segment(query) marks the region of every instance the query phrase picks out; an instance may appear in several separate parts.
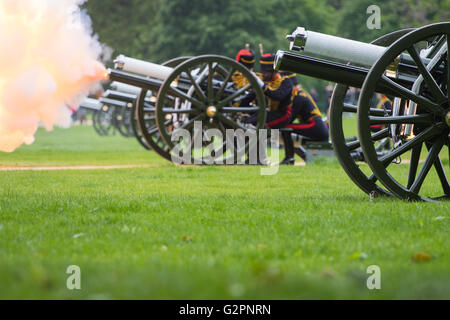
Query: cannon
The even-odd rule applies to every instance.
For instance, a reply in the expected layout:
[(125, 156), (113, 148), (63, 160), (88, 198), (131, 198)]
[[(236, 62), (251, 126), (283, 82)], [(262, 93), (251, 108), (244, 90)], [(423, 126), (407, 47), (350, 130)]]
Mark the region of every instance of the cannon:
[(80, 108), (90, 111), (92, 115), (93, 126), (96, 132), (101, 136), (106, 136), (114, 134), (117, 130), (123, 137), (134, 137), (131, 127), (131, 110), (132, 106), (129, 100), (132, 95), (108, 90), (103, 95), (103, 96), (98, 99), (87, 98), (80, 104)]
[[(394, 195), (402, 199), (432, 201), (450, 198), (450, 188), (447, 176), (449, 165), (441, 160), (444, 153), (448, 153), (450, 125), (449, 90), (450, 76), (448, 42), (450, 35), (450, 23), (438, 23), (416, 29), (401, 30), (384, 36), (369, 44), (310, 31), (300, 27), (286, 37), (290, 42), (290, 50), (277, 52), (276, 70), (293, 72), (337, 83), (332, 98), (330, 110), (330, 131), (335, 153), (349, 177), (365, 192), (372, 196), (383, 195)], [(350, 142), (346, 139), (343, 123), (343, 113), (355, 113), (358, 129), (358, 139)], [(361, 92), (357, 105), (345, 104), (344, 99), (349, 87), (360, 88)], [(391, 100), (391, 107), (379, 109), (373, 103), (374, 94), (383, 94)], [(359, 163), (351, 154), (357, 149), (361, 150), (364, 159), (368, 164), (370, 171)], [(379, 153), (380, 140), (384, 142), (385, 152)], [(380, 130), (374, 131), (373, 126), (379, 126)]]
[[(180, 159), (180, 155), (173, 152), (175, 146), (182, 144), (185, 152), (190, 152), (192, 161), (189, 163), (203, 163), (204, 144), (199, 146), (195, 144), (195, 123), (201, 122), (202, 133), (209, 129), (215, 129), (220, 131), (225, 138), (227, 129), (240, 129), (244, 131), (261, 129), (265, 126), (266, 112), (266, 103), (264, 95), (254, 74), (240, 64), (230, 58), (213, 55), (207, 55), (193, 58), (183, 57), (172, 60), (160, 65), (131, 58), (121, 55), (115, 61), (115, 69), (108, 69), (109, 80), (118, 82), (141, 89), (136, 106), (136, 118), (140, 131), (146, 142), (151, 148), (168, 160)], [(222, 141), (212, 150), (211, 155), (216, 163), (223, 163), (241, 153), (228, 150), (226, 141)], [(239, 101), (251, 90), (255, 91), (256, 99), (251, 106), (239, 107)], [(248, 85), (242, 88), (238, 88), (231, 78), (238, 71), (247, 81)], [(190, 139), (186, 141), (182, 138), (178, 139), (177, 134), (183, 129), (193, 132)], [(257, 120), (256, 125), (245, 124), (243, 119), (254, 116)], [(250, 142), (246, 141), (240, 148), (248, 150)], [(215, 142), (211, 137), (211, 142)]]
[(115, 92), (119, 92), (123, 94), (123, 98), (121, 100), (132, 104), (130, 112), (130, 120), (131, 128), (134, 134), (140, 145), (144, 147), (145, 149), (150, 150), (150, 147), (144, 138), (139, 128), (137, 123), (136, 110), (137, 99), (141, 91), (139, 87), (132, 86), (118, 82), (113, 82), (109, 85)]
[(80, 104), (80, 108), (89, 111), (92, 115), (93, 127), (97, 134), (101, 136), (107, 136), (111, 131), (111, 124), (112, 118), (108, 112), (109, 108), (101, 103), (99, 100), (91, 98), (87, 98)]

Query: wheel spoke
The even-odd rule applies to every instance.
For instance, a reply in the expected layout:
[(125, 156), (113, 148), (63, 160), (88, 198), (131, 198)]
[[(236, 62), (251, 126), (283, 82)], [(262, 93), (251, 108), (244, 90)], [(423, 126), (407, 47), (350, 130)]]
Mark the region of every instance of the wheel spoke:
[(424, 107), (433, 113), (438, 113), (441, 111), (441, 107), (437, 104), (422, 96), (416, 94), (410, 90), (398, 84), (387, 77), (387, 76), (383, 75), (381, 79), (385, 85), (396, 93), (401, 97), (405, 99), (414, 101), (415, 103)]
[(211, 105), (213, 104), (214, 100), (213, 84), (213, 80), (214, 70), (216, 69), (217, 65), (216, 63), (214, 67), (213, 67), (212, 63), (208, 63), (208, 72), (209, 70), (208, 77), (207, 90), (208, 104)]
[[(381, 117), (386, 115), (386, 114), (385, 110), (381, 109), (371, 108), (369, 114), (372, 116), (379, 116)], [(343, 111), (344, 112), (357, 113), (358, 107), (354, 105), (348, 104), (344, 104)], [(391, 113), (390, 111), (389, 114)]]
[(417, 145), (425, 141), (430, 139), (441, 131), (442, 126), (438, 125), (436, 126), (430, 127), (425, 130), (415, 137), (399, 147), (388, 154), (379, 158), (379, 161), (383, 163), (386, 167), (395, 159), (408, 151)]
[(448, 196), (450, 196), (450, 185), (441, 161), (439, 155), (434, 164), (434, 166), (440, 180), (441, 184), (443, 188), (444, 193)]
[(222, 96), (227, 85), (231, 79), (233, 74), (235, 71), (234, 67), (233, 69), (232, 67), (230, 71), (225, 78), (223, 83), (218, 92), (215, 99), (217, 100), (215, 101), (219, 101)]
[[(439, 155), (438, 156), (435, 162), (434, 161), (434, 166), (437, 174), (440, 180), (444, 192), (448, 197), (450, 194), (450, 187), (445, 171), (440, 158)], [(428, 150), (430, 149), (430, 145), (427, 145)], [(445, 146), (445, 141), (444, 144)]]
[(248, 85), (229, 96), (225, 99), (221, 101), (218, 105), (219, 108), (224, 106), (228, 104), (228, 103), (232, 101), (236, 98), (240, 96), (250, 89), (252, 86), (253, 85), (249, 84)]
[(227, 113), (239, 113), (237, 112), (245, 113), (256, 112), (260, 110), (260, 107), (256, 106), (252, 107), (225, 107), (221, 108), (221, 111)]
[(236, 122), (224, 115), (220, 113), (218, 113), (217, 116), (219, 120), (232, 127), (238, 129), (243, 129), (245, 132), (247, 129), (247, 128)]
[(158, 132), (158, 128), (156, 126), (151, 129), (149, 130), (148, 128), (147, 131), (148, 135), (153, 135)]
[(422, 144), (418, 144), (418, 145), (413, 148), (412, 147), (411, 155), (411, 159), (408, 177), (407, 188), (408, 189), (410, 189), (414, 182), (416, 178), (417, 171), (422, 147)]
[(195, 109), (182, 109), (168, 108), (164, 108), (163, 107), (162, 112), (169, 114), (191, 114), (198, 113), (199, 111)]
[(223, 123), (219, 121), (218, 124), (219, 128), (224, 136), (226, 135), (226, 129), (223, 124)]
[(190, 80), (191, 81), (195, 91), (200, 98), (201, 100), (206, 101), (207, 99), (205, 95), (197, 82), (193, 77), (190, 70), (188, 70), (187, 74)]
[(194, 98), (189, 96), (183, 92), (172, 86), (171, 86), (169, 90), (171, 94), (172, 94), (177, 97), (187, 100), (193, 104), (193, 105), (203, 109), (205, 108), (205, 105), (201, 102)]
[(371, 125), (380, 124), (426, 124), (430, 125), (433, 124), (432, 118), (432, 114), (421, 114), (417, 115), (398, 116), (384, 117), (369, 117), (369, 120)]
[(182, 126), (176, 129), (177, 130), (181, 130), (190, 128), (194, 123), (196, 121), (202, 120), (204, 116), (203, 112), (192, 119), (188, 120), (189, 121), (184, 122)]
[(447, 97), (448, 103), (450, 106), (450, 41), (450, 34), (447, 34), (447, 72)]
[(424, 64), (416, 49), (415, 45), (414, 45), (407, 50), (415, 62), (418, 68), (420, 73), (423, 77), (428, 87), (428, 88), (436, 99), (438, 103), (444, 102), (446, 99), (446, 97), (441, 90), (431, 74), (428, 70), (426, 66)]
[[(378, 141), (383, 139), (389, 137), (389, 129), (387, 128), (384, 129), (372, 135), (371, 139), (373, 140), (371, 141)], [(352, 151), (359, 148), (361, 145), (360, 141), (358, 140), (354, 141), (353, 141), (347, 144), (349, 151)]]
[(436, 161), (440, 151), (442, 148), (444, 143), (443, 139), (440, 139), (434, 143), (430, 149), (430, 150), (425, 161), (417, 178), (409, 190), (413, 193), (418, 194), (422, 185), (432, 166), (435, 162)]

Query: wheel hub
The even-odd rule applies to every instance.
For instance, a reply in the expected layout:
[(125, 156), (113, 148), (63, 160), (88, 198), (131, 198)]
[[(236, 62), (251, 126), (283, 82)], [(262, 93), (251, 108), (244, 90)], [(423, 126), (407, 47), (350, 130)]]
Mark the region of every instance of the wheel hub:
[(217, 112), (217, 108), (215, 106), (211, 106), (207, 108), (206, 113), (209, 118), (214, 118), (216, 116)]

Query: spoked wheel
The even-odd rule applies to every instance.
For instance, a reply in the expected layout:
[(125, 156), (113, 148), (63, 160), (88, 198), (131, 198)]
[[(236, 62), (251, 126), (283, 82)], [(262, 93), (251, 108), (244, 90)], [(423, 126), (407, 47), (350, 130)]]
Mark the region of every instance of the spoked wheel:
[(98, 135), (103, 136), (105, 135), (102, 129), (101, 129), (98, 120), (99, 122), (99, 116), (100, 110), (95, 110), (97, 111), (93, 111), (92, 114), (93, 127), (95, 131)]
[[(133, 113), (136, 120), (134, 124), (138, 139), (143, 146), (149, 149), (152, 149), (167, 160), (171, 161), (170, 150), (162, 138), (158, 130), (156, 120), (155, 108), (156, 98), (156, 93), (143, 89), (140, 94), (136, 103), (135, 112)], [(192, 57), (179, 57), (168, 61), (161, 65), (173, 68), (190, 59)]]
[[(240, 130), (244, 133), (251, 129), (256, 130), (264, 128), (266, 117), (266, 105), (265, 98), (256, 78), (248, 69), (231, 59), (225, 57), (212, 55), (206, 55), (188, 60), (177, 67), (168, 79), (163, 84), (158, 94), (156, 113), (158, 128), (163, 139), (171, 151), (176, 146), (171, 155), (177, 159), (183, 154), (183, 159), (189, 158), (188, 163), (203, 164), (224, 163), (231, 159), (233, 164), (243, 159), (237, 159), (237, 154), (243, 155), (247, 153), (250, 144), (248, 140), (237, 142), (233, 138), (234, 148), (238, 147), (237, 152), (228, 152), (229, 146), (226, 141), (227, 129)], [(237, 89), (231, 77), (237, 72), (241, 73), (248, 83), (245, 87)], [(241, 100), (252, 90), (256, 97), (253, 103), (245, 106), (240, 105)], [(244, 124), (244, 119), (254, 119), (252, 126)], [(214, 138), (206, 136), (210, 128), (215, 131)], [(189, 138), (181, 134), (181, 132), (189, 132)], [(214, 140), (220, 134), (222, 139)], [(186, 164), (185, 160), (178, 162)], [(201, 124), (201, 130), (197, 127)], [(205, 144), (208, 145), (205, 151)]]
[(115, 123), (114, 115), (115, 113), (115, 109), (113, 106), (109, 106), (105, 104), (104, 104), (100, 110), (95, 113), (95, 124), (97, 129), (98, 127), (98, 132), (101, 132), (101, 135), (107, 136), (112, 135), (114, 135), (116, 130)]
[(116, 127), (121, 135), (127, 138), (131, 137), (134, 135), (131, 127), (131, 113), (133, 105), (130, 101), (129, 103), (127, 103), (125, 107), (116, 110), (115, 118), (116, 122)]
[(137, 107), (138, 103), (136, 100), (133, 104), (131, 114), (131, 127), (134, 134), (134, 135), (141, 146), (148, 150), (152, 149), (150, 147), (143, 136), (140, 129), (139, 128), (138, 124), (137, 111)]
[[(387, 191), (376, 184), (376, 177), (371, 174), (367, 174), (363, 172), (357, 162), (363, 160), (358, 156), (362, 155), (361, 145), (359, 140), (351, 139), (349, 134), (344, 131), (344, 121), (343, 116), (345, 112), (355, 115), (355, 123), (356, 121), (357, 106), (350, 103), (345, 103), (345, 101), (349, 87), (342, 84), (337, 84), (333, 93), (330, 110), (330, 133), (335, 153), (341, 165), (355, 184), (367, 194), (388, 195)], [(401, 37), (413, 30), (413, 29), (401, 30), (385, 35), (371, 43), (382, 46), (388, 46)], [(373, 139), (379, 140), (386, 139), (388, 132), (384, 131), (373, 135)], [(384, 115), (384, 111), (380, 109), (370, 111), (375, 115)]]
[[(450, 23), (438, 23), (418, 29), (402, 37), (389, 47), (385, 53), (375, 64), (370, 71), (363, 86), (358, 109), (358, 129), (364, 156), (375, 175), (384, 186), (401, 199), (412, 200), (431, 200), (449, 198), (450, 190), (448, 179), (448, 150), (442, 150), (449, 145), (450, 119), (449, 97), (450, 69), (448, 63), (448, 56), (447, 43), (450, 38)], [(403, 53), (408, 53), (411, 58), (412, 64), (419, 76), (412, 87), (388, 77), (386, 71), (391, 63), (398, 61), (397, 57)], [(377, 86), (385, 88), (392, 92), (401, 102), (393, 115), (375, 116), (370, 113), (371, 105), (371, 99)], [(394, 148), (387, 154), (380, 157), (376, 153), (374, 141), (369, 128), (374, 124), (382, 124), (388, 127), (394, 143)], [(424, 44), (440, 39), (437, 43), (434, 56), (425, 63), (418, 51)], [(394, 162), (401, 163), (406, 159), (410, 160), (408, 164), (393, 165)]]

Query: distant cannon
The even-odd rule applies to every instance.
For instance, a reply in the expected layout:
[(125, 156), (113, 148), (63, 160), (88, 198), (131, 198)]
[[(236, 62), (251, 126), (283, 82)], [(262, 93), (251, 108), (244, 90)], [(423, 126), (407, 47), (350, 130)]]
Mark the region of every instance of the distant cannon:
[(104, 106), (99, 100), (90, 98), (86, 98), (80, 105), (80, 109), (86, 110), (90, 112), (92, 116), (93, 127), (97, 134), (101, 136), (106, 136), (111, 134), (111, 130), (112, 117), (109, 116), (108, 109), (110, 108)]
[[(115, 61), (116, 70), (109, 70), (109, 80), (122, 83), (142, 89), (138, 99), (136, 114), (140, 130), (147, 143), (158, 153), (171, 161), (175, 155), (170, 152), (178, 142), (172, 139), (180, 129), (193, 130), (195, 122), (201, 122), (203, 130), (216, 129), (226, 135), (226, 129), (240, 129), (244, 131), (251, 129), (257, 130), (264, 128), (266, 116), (266, 103), (264, 95), (255, 76), (245, 67), (233, 60), (225, 57), (210, 55), (195, 58), (183, 57), (169, 61), (163, 65), (159, 65), (122, 56), (118, 57)], [(225, 141), (214, 150), (213, 155), (216, 161), (224, 161), (228, 157), (236, 155), (227, 153)], [(255, 91), (257, 97), (253, 105), (244, 107), (238, 106), (240, 100), (251, 90)], [(237, 88), (231, 77), (238, 71), (247, 79), (249, 84), (243, 88)], [(202, 147), (195, 151), (193, 141), (183, 141), (192, 154), (192, 158), (199, 158), (201, 162), (201, 156), (194, 155), (202, 152)], [(245, 125), (242, 119), (252, 116), (256, 117), (257, 121), (256, 126)], [(247, 142), (242, 148), (248, 148)]]
[[(450, 110), (449, 105), (449, 93), (450, 73), (448, 51), (448, 40), (450, 36), (450, 23), (438, 23), (421, 28), (398, 31), (382, 37), (369, 44), (308, 31), (303, 28), (299, 28), (286, 38), (291, 42), (291, 52), (281, 51), (277, 52), (276, 69), (298, 73), (338, 83), (334, 91), (330, 111), (330, 128), (335, 152), (344, 169), (353, 181), (364, 191), (374, 196), (381, 194), (393, 194), (403, 199), (416, 200), (432, 200), (450, 197), (450, 189), (446, 171), (440, 157), (443, 147), (449, 145)], [(345, 112), (357, 114), (359, 139), (355, 141), (347, 141), (344, 133), (343, 116)], [(421, 194), (422, 187), (433, 166), (442, 191), (434, 194)], [(349, 87), (362, 88), (358, 105), (345, 104), (344, 99)], [(391, 108), (377, 109), (373, 102), (373, 98), (376, 93), (388, 96), (391, 101)], [(364, 172), (352, 156), (352, 152), (361, 149), (365, 161), (370, 165), (371, 173)], [(390, 146), (384, 153), (378, 152), (379, 142), (388, 139)], [(401, 163), (402, 157), (410, 158), (407, 168), (390, 165), (394, 163)], [(319, 58), (297, 53), (300, 51), (324, 58)], [(427, 150), (426, 157), (421, 157), (422, 150)], [(419, 171), (421, 158), (424, 162)], [(378, 180), (386, 189), (377, 184)], [(374, 131), (376, 125), (380, 130)]]

